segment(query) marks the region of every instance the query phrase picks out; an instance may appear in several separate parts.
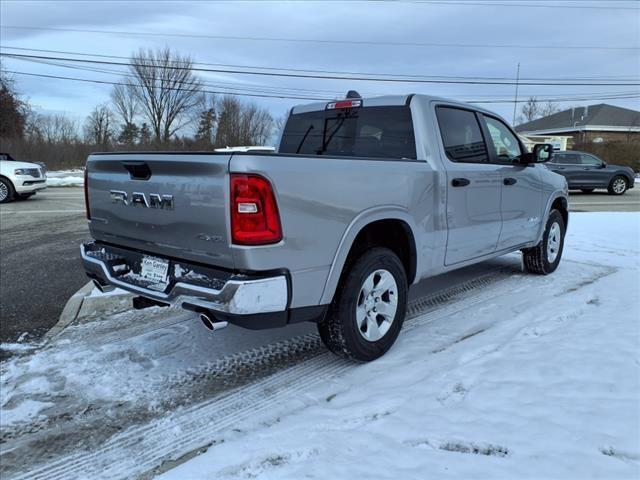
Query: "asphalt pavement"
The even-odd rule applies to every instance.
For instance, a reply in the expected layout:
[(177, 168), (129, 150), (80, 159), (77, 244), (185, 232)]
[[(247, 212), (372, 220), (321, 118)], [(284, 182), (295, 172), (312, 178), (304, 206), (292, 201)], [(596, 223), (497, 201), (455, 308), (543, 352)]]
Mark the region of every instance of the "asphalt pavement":
[[(79, 244), (89, 236), (84, 213), (83, 188), (51, 188), (27, 200), (0, 205), (0, 342), (15, 342), (24, 334), (23, 340), (36, 340), (49, 330), (56, 322), (68, 298), (88, 281), (79, 261)], [(588, 194), (571, 192), (571, 211), (640, 211), (640, 188), (636, 188), (621, 196), (609, 196), (605, 191)], [(410, 298), (426, 295), (478, 276), (490, 268), (496, 268), (511, 260), (497, 259), (424, 281), (412, 288)], [(294, 328), (296, 334), (314, 329), (311, 324)], [(282, 337), (284, 332), (262, 332), (257, 336), (267, 336)]]
[(0, 342), (14, 342), (26, 333), (22, 340), (35, 340), (45, 334), (58, 320), (60, 314), (70, 296), (88, 281), (79, 259), (79, 244), (89, 236), (84, 210), (83, 190), (79, 188), (51, 188), (35, 195), (29, 199), (0, 205)]

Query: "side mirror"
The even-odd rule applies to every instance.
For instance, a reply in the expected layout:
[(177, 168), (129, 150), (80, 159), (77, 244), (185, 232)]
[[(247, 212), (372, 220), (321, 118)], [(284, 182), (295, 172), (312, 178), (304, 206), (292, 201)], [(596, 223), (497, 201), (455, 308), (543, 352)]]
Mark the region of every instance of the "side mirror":
[(535, 144), (533, 148), (532, 155), (533, 159), (532, 159), (534, 163), (542, 163), (547, 162), (552, 159), (553, 153), (553, 145), (549, 144)]
[(607, 163), (603, 161), (599, 166), (599, 168), (605, 168), (607, 167)]

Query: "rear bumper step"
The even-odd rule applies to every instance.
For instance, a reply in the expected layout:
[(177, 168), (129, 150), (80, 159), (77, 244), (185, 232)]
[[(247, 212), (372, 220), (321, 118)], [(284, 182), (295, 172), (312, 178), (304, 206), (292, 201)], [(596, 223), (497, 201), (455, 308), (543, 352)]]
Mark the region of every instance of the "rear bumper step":
[(289, 297), (287, 277), (283, 274), (255, 278), (231, 273), (175, 260), (163, 259), (169, 263), (169, 270), (166, 282), (158, 283), (140, 276), (142, 259), (146, 256), (160, 257), (96, 242), (88, 242), (81, 245), (81, 255), (84, 267), (88, 275), (102, 285), (111, 285), (165, 304), (196, 307), (224, 315), (243, 316), (287, 311)]

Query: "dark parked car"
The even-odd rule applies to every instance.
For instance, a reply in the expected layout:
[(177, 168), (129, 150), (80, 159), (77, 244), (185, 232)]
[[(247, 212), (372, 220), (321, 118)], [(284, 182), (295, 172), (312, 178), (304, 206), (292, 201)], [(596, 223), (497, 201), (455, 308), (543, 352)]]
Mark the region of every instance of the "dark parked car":
[(559, 151), (554, 153), (551, 160), (547, 165), (549, 169), (564, 176), (568, 183), (569, 189), (579, 189), (586, 193), (590, 193), (597, 188), (607, 189), (609, 194), (618, 195), (625, 193), (627, 189), (634, 187), (634, 172), (630, 167), (613, 165), (608, 164), (593, 154), (576, 151)]

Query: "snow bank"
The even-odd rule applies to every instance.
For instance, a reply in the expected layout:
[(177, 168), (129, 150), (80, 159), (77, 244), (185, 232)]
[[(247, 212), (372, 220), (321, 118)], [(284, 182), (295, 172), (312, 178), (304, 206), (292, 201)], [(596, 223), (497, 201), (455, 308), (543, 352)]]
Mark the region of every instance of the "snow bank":
[(84, 171), (79, 169), (73, 169), (75, 170), (47, 171), (47, 187), (76, 187), (84, 185)]
[[(398, 344), (385, 357), (371, 364), (357, 366), (331, 384), (305, 394), (310, 406), (253, 424), (253, 428), (239, 434), (230, 432), (220, 444), (160, 477), (165, 480), (207, 478), (375, 478), (379, 479), (458, 478), (640, 478), (640, 331), (637, 302), (640, 285), (640, 214), (589, 213), (572, 215), (564, 259), (589, 265), (598, 264), (611, 268), (607, 276), (582, 280), (580, 286), (561, 291), (559, 281), (568, 267), (562, 265), (555, 274), (544, 278), (546, 288), (534, 291), (516, 288), (463, 315), (447, 319), (448, 325), (422, 327), (400, 336)], [(464, 324), (483, 326), (459, 336)], [(441, 346), (435, 349), (429, 346), (440, 337)]]

